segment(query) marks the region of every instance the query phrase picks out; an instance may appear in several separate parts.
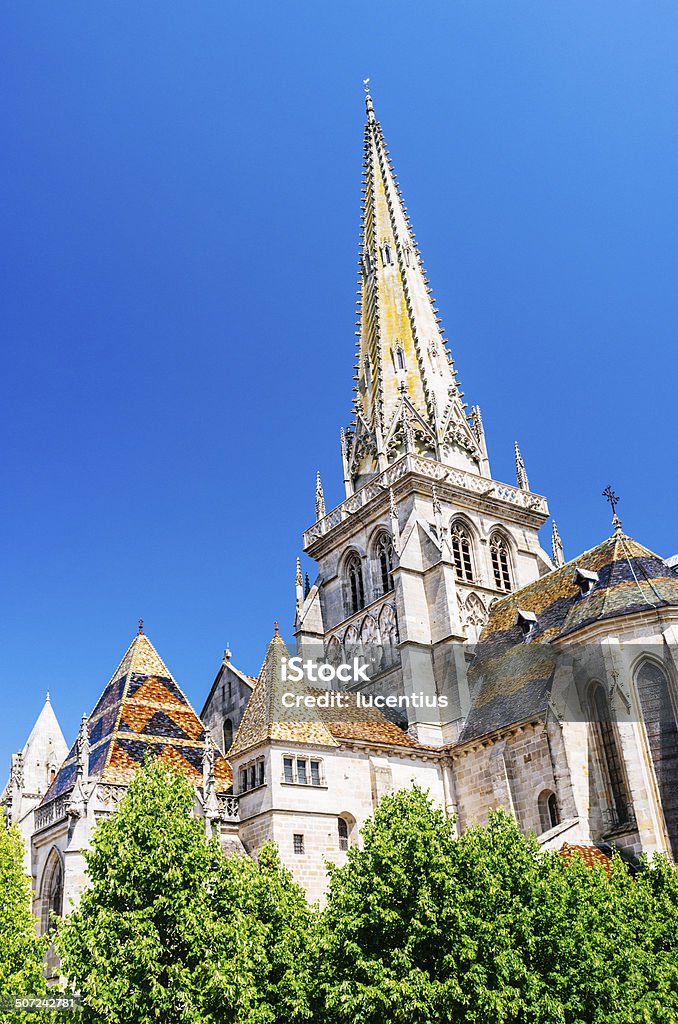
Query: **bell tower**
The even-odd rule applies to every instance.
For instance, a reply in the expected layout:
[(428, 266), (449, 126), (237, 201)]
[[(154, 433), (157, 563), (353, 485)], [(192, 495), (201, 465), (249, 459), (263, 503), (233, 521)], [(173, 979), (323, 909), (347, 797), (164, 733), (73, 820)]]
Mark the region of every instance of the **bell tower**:
[[(480, 408), (467, 409), (384, 138), (368, 92), (364, 141), (362, 220), (353, 422), (340, 432), (345, 500), (327, 511), (319, 475), (316, 486), (316, 523), (304, 532), (304, 551), (319, 564), (317, 582), (305, 592), (297, 588), (296, 636), (301, 649), (321, 646), (330, 661), (348, 660), (360, 650), (371, 664), (370, 683), (361, 685), (368, 693), (406, 697), (399, 705), (418, 741), (438, 746), (455, 740), (468, 710), (467, 659), (494, 600), (550, 571), (553, 563), (541, 547), (537, 533), (549, 515), (546, 499), (530, 491), (522, 455), (516, 443), (517, 484), (503, 484), (492, 479)], [(416, 694), (435, 699), (436, 709), (417, 707)]]

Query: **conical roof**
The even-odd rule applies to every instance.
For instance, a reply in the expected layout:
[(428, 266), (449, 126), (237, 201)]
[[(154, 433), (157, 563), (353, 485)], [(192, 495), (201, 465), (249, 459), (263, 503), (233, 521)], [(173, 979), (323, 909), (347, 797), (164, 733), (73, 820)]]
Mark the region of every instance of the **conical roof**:
[[(471, 708), (460, 738), (463, 743), (545, 711), (552, 688), (552, 679), (561, 647), (555, 643), (596, 623), (619, 619), (625, 616), (678, 605), (678, 576), (666, 562), (647, 548), (618, 530), (613, 536), (523, 588), (495, 602), (491, 608), (470, 668)], [(534, 617), (533, 627), (526, 637), (518, 620), (522, 612)], [(592, 583), (590, 591), (583, 593), (578, 581), (583, 573)]]
[[(88, 719), (89, 745), (89, 777), (104, 783), (126, 785), (147, 757), (157, 758), (180, 771), (195, 785), (202, 785), (206, 729), (146, 635), (140, 631), (131, 644)], [(77, 745), (74, 744), (44, 798), (43, 804), (70, 790), (75, 783), (77, 764)], [(230, 788), (232, 780), (230, 768), (222, 755), (216, 753), (214, 771), (217, 791), (224, 792)]]
[[(296, 687), (283, 680), (283, 659), (289, 660), (289, 652), (276, 627), (275, 633), (270, 643), (256, 684), (247, 704), (233, 744), (229, 751), (229, 759), (233, 758), (267, 740), (276, 740), (309, 743), (321, 746), (338, 746), (336, 741), (315, 710), (303, 708), (300, 713), (285, 709), (282, 698), (284, 693), (294, 691)], [(305, 692), (302, 686), (298, 692)]]

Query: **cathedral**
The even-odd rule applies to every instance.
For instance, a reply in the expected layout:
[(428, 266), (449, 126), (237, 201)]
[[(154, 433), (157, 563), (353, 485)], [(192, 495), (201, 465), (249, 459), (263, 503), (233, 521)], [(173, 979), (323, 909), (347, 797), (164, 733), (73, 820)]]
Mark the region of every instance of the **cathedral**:
[(228, 649), (198, 715), (141, 626), (69, 749), (48, 699), (22, 751), (14, 755), (2, 799), (6, 821), (18, 823), (24, 837), (39, 927), (47, 929), (50, 910), (66, 913), (86, 885), (84, 854), (98, 819), (112, 811), (148, 752), (185, 774), (195, 785), (195, 810), (228, 853), (237, 849), (254, 857), (266, 839), (277, 842), (282, 859), (312, 900), (323, 899), (327, 862), (341, 864), (383, 794), (417, 783), (465, 829), (502, 806), (547, 849), (580, 849), (594, 857), (616, 849), (632, 863), (642, 853), (678, 856), (678, 570), (675, 557), (663, 559), (624, 533), (611, 489), (612, 535), (592, 539), (592, 548), (566, 561), (555, 521), (550, 555), (540, 545), (539, 532), (550, 517), (546, 498), (532, 491), (517, 443), (515, 484), (494, 480), (479, 405), (467, 409), (381, 128), (367, 94), (353, 422), (339, 434), (345, 499), (329, 510), (317, 475), (315, 520), (303, 533), (304, 552), (318, 567), (313, 584), (296, 564), (294, 650), (288, 649), (276, 626), (256, 678), (237, 668)]

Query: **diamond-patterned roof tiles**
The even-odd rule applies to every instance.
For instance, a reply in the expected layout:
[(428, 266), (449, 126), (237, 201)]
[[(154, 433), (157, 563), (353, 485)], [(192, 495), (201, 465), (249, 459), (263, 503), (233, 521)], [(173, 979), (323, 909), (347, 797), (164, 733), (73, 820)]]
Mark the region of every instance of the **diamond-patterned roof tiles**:
[[(101, 782), (126, 785), (147, 756), (155, 757), (177, 768), (195, 785), (202, 785), (202, 765), (206, 734), (203, 724), (146, 635), (140, 632), (131, 644), (88, 719), (90, 751), (89, 776)], [(45, 803), (66, 792), (74, 785), (76, 772), (76, 747), (75, 743), (44, 798)], [(214, 770), (217, 791), (224, 792), (231, 788), (231, 770), (224, 757), (216, 751)]]

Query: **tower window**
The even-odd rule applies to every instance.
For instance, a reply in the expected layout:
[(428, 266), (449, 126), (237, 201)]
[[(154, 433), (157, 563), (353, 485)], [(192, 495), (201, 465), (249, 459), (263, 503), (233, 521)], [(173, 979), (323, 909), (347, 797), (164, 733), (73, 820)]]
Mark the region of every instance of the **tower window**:
[(603, 687), (599, 684), (595, 689), (593, 695), (593, 713), (604, 773), (607, 777), (611, 802), (611, 825), (625, 824), (628, 819), (628, 803), (621, 758), (608, 701)]
[(295, 833), (293, 837), (293, 845), (294, 853), (300, 855), (304, 855), (304, 835)]
[(338, 823), (339, 849), (344, 851), (349, 849), (349, 839), (348, 826), (346, 820), (339, 816)]
[(363, 608), (365, 603), (363, 577), (361, 560), (358, 554), (353, 554), (347, 564), (347, 573), (349, 589), (350, 607), (350, 613), (353, 614), (359, 611)]
[(263, 758), (259, 758), (241, 768), (239, 773), (240, 787), (240, 792), (243, 793), (261, 786), (265, 785), (265, 770)]
[(461, 523), (455, 522), (452, 528), (451, 535), (452, 551), (455, 569), (456, 578), (460, 581), (465, 582), (473, 582), (473, 569), (471, 553), (471, 545), (468, 533)]
[(496, 587), (501, 590), (507, 591), (511, 591), (511, 580), (509, 568), (508, 553), (506, 543), (498, 533), (491, 538), (490, 547), (492, 567)]
[(386, 594), (393, 590), (394, 585), (392, 573), (393, 569), (393, 542), (390, 534), (382, 534), (379, 539), (376, 547), (379, 565), (381, 589), (381, 594)]
[(293, 784), (309, 786), (324, 786), (324, 783), (320, 759), (307, 759), (303, 757), (297, 757), (287, 754), (283, 759), (283, 776), (282, 781), (287, 784)]

